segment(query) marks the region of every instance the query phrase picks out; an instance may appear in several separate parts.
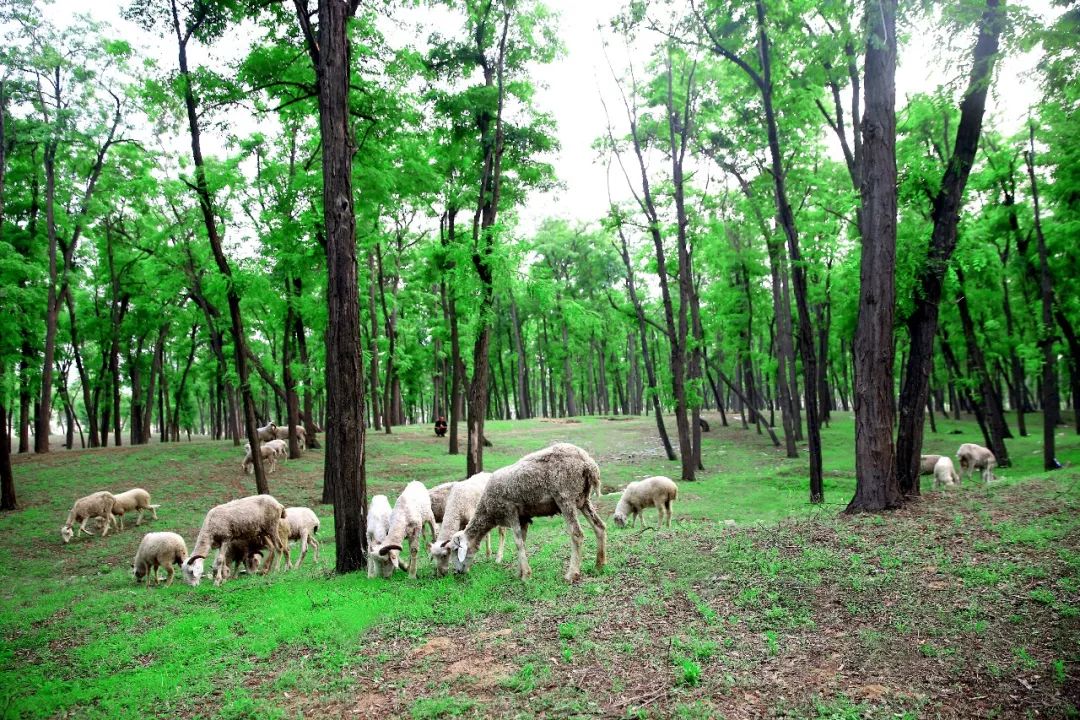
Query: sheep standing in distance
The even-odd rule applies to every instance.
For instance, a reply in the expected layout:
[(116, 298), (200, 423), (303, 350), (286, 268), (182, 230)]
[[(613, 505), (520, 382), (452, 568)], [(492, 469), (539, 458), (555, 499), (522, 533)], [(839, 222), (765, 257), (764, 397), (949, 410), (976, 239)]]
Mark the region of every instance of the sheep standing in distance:
[(580, 577), (581, 547), (584, 537), (576, 513), (580, 510), (592, 525), (598, 542), (596, 568), (602, 570), (606, 557), (606, 527), (590, 500), (600, 483), (599, 467), (583, 449), (567, 443), (559, 443), (528, 455), (512, 465), (496, 470), (487, 484), (473, 518), (464, 530), (455, 533), (450, 545), (456, 572), (467, 572), (481, 540), (495, 527), (504, 526), (513, 529), (516, 543), (520, 578), (525, 581), (532, 575), (525, 551), (526, 529), (533, 518), (562, 514), (571, 538), (571, 557), (565, 579), (572, 583)]
[(957, 473), (953, 464), (950, 458), (945, 456), (941, 456), (936, 463), (933, 471), (934, 477), (934, 487), (951, 486), (961, 483), (961, 478)]
[[(432, 540), (435, 536), (435, 521), (431, 508), (430, 496), (426, 487), (420, 481), (411, 481), (399, 495), (390, 518), (388, 534), (377, 548), (369, 548), (369, 552), (377, 557), (378, 561), (389, 565), (391, 575), (394, 567), (400, 567), (408, 572), (410, 578), (416, 579), (418, 553), (422, 532), (425, 526), (430, 526)], [(403, 548), (402, 543), (407, 539), (410, 545), (410, 559), (407, 567), (400, 562), (400, 553)], [(385, 578), (388, 572), (383, 568), (381, 573)]]
[(74, 524), (79, 522), (78, 535), (85, 533), (89, 535), (95, 534), (86, 528), (87, 522), (93, 518), (100, 518), (102, 522), (102, 537), (106, 537), (112, 518), (112, 514), (115, 503), (115, 497), (109, 491), (100, 491), (79, 499), (74, 504), (68, 515), (65, 523), (60, 530), (61, 537), (64, 543), (69, 543), (75, 533), (73, 529)]
[(288, 459), (288, 451), (287, 442), (279, 439), (274, 439), (263, 444), (266, 447), (272, 448), (277, 458)]
[(181, 536), (172, 532), (152, 532), (144, 535), (137, 550), (133, 564), (133, 574), (136, 581), (141, 581), (145, 576), (146, 588), (150, 587), (151, 578), (158, 585), (158, 568), (164, 568), (167, 573), (166, 588), (172, 584), (174, 577), (174, 564), (182, 566), (187, 559), (188, 553), (185, 542)]
[[(618, 527), (625, 527), (629, 518), (630, 527), (634, 527), (637, 518), (645, 508), (656, 507), (658, 514), (658, 527), (663, 526), (666, 518), (667, 527), (671, 527), (671, 506), (678, 494), (677, 484), (669, 478), (662, 476), (654, 476), (628, 484), (624, 490), (614, 513), (613, 520)], [(645, 522), (642, 516), (643, 527)]]
[(260, 443), (264, 443), (278, 438), (277, 437), (278, 426), (271, 422), (266, 426), (257, 428), (256, 430)]
[(299, 567), (306, 556), (309, 543), (314, 549), (314, 562), (319, 563), (319, 543), (315, 536), (320, 526), (319, 517), (308, 507), (288, 507), (286, 511), (285, 520), (288, 524), (288, 534), (287, 541), (299, 540), (301, 545), (301, 555), (294, 567), (291, 561), (291, 548), (286, 549), (286, 568)]
[(448, 498), (457, 482), (450, 482), (440, 484), (429, 490), (433, 515), (437, 523), (442, 523), (445, 509)]
[(157, 519), (156, 509), (161, 505), (150, 504), (151, 498), (149, 492), (140, 488), (134, 488), (125, 492), (114, 495), (115, 502), (112, 511), (113, 521), (118, 522), (120, 530), (124, 530), (124, 515), (128, 512), (138, 511), (138, 516), (136, 522), (136, 526), (141, 525), (144, 510), (150, 510), (153, 519)]
[[(272, 424), (266, 427), (273, 427), (273, 439), (282, 440), (287, 444), (290, 429), (286, 426), (276, 426)], [(298, 444), (301, 451), (306, 450), (307, 448), (306, 429), (301, 425), (296, 425), (296, 431)]]
[(938, 460), (943, 456), (940, 455), (920, 455), (920, 475), (929, 475), (934, 474), (934, 469)]
[(383, 543), (389, 531), (392, 509), (387, 496), (380, 494), (372, 497), (368, 506), (366, 531), (368, 552), (367, 556), (368, 578), (374, 578), (378, 573), (387, 578), (392, 575), (393, 566), (384, 562), (372, 550)]
[(994, 480), (993, 469), (997, 466), (994, 454), (987, 448), (971, 443), (965, 443), (959, 447), (956, 455), (960, 462), (961, 478), (963, 478), (965, 470), (969, 478), (976, 469), (981, 470), (983, 482), (987, 483)]
[[(273, 473), (277, 467), (277, 449), (268, 443), (260, 444), (259, 450), (263, 463), (267, 463), (267, 473)], [(242, 464), (242, 467), (245, 474), (252, 474), (254, 471), (254, 465), (252, 451), (249, 443), (244, 445), (246, 454)]]
[[(278, 535), (278, 521), (285, 517), (285, 507), (270, 495), (257, 495), (234, 500), (211, 508), (207, 513), (192, 548), (192, 554), (182, 566), (185, 581), (192, 585), (198, 585), (202, 576), (204, 560), (213, 549), (219, 548), (225, 543), (242, 540), (253, 541), (263, 539), (280, 546)], [(220, 585), (224, 578), (222, 572), (215, 572), (215, 585)], [(279, 551), (285, 548), (277, 547)]]
[[(450, 543), (455, 533), (465, 528), (474, 515), (478, 504), (492, 473), (482, 472), (474, 475), (465, 481), (454, 483), (446, 501), (445, 512), (441, 521), (438, 536), (430, 547), (430, 554), (435, 564), (436, 576), (444, 576), (449, 569), (450, 553)], [(495, 562), (502, 562), (505, 542), (505, 529), (499, 526), (499, 545)], [(490, 533), (486, 536), (487, 556), (491, 556), (491, 538)]]

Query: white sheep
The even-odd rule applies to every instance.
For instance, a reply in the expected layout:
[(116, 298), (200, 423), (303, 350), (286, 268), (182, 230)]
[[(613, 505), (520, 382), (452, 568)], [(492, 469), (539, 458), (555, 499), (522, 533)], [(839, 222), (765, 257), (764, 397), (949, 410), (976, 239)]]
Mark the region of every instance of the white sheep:
[(114, 523), (118, 523), (119, 529), (124, 530), (124, 516), (126, 512), (138, 511), (136, 526), (141, 525), (144, 511), (149, 510), (152, 514), (153, 519), (157, 519), (156, 509), (161, 506), (157, 504), (150, 504), (151, 497), (148, 491), (140, 488), (133, 489), (114, 495), (115, 501), (112, 511), (112, 518)]
[(430, 489), (429, 493), (433, 515), (437, 523), (442, 523), (447, 500), (453, 488), (458, 482), (448, 482), (436, 486)]
[[(448, 571), (450, 558), (450, 543), (454, 534), (465, 528), (474, 515), (481, 496), (492, 474), (481, 471), (465, 481), (454, 483), (445, 504), (445, 512), (442, 518), (437, 538), (430, 546), (429, 553), (435, 564), (436, 575), (442, 576)], [(502, 563), (505, 543), (505, 529), (499, 526), (499, 544), (496, 558), (496, 562)], [(491, 554), (491, 538), (489, 533), (486, 538), (488, 558)]]
[[(267, 473), (272, 473), (276, 470), (278, 451), (276, 447), (272, 446), (268, 443), (261, 443), (259, 448), (262, 461), (267, 464)], [(245, 445), (245, 457), (242, 464), (242, 467), (245, 474), (252, 474), (254, 471), (254, 464), (252, 451), (249, 443)]]
[[(289, 430), (287, 426), (277, 426), (272, 424), (267, 428), (271, 427), (275, 428), (272, 432), (273, 438), (287, 442), (289, 434)], [(306, 429), (301, 425), (296, 425), (296, 431), (298, 444), (301, 451), (307, 449)]]
[[(664, 525), (666, 516), (667, 527), (671, 527), (671, 506), (678, 494), (677, 484), (669, 478), (662, 476), (653, 476), (627, 485), (622, 494), (614, 513), (613, 520), (618, 527), (625, 527), (629, 518), (631, 528), (635, 526), (637, 518), (645, 508), (656, 507), (658, 514), (658, 527)], [(645, 521), (642, 516), (643, 527)]]
[[(430, 526), (432, 540), (435, 536), (435, 521), (431, 508), (430, 497), (427, 489), (420, 481), (411, 481), (404, 489), (395, 503), (390, 519), (388, 532), (382, 543), (373, 549), (369, 548), (369, 552), (376, 556), (376, 561), (390, 566), (390, 575), (396, 566), (408, 572), (410, 578), (415, 579), (417, 571), (417, 561), (422, 532), (425, 527)], [(400, 562), (400, 553), (407, 538), (410, 546), (410, 559), (407, 567)], [(381, 573), (385, 578), (388, 573), (383, 567)]]
[(920, 455), (920, 475), (929, 475), (934, 473), (934, 469), (937, 462), (942, 456), (940, 455)]
[(961, 483), (961, 478), (957, 473), (951, 459), (947, 456), (943, 456), (938, 459), (933, 470), (934, 478), (934, 487), (951, 486)]
[(970, 477), (976, 469), (982, 470), (982, 478), (985, 484), (994, 480), (993, 470), (997, 465), (993, 452), (986, 448), (972, 443), (966, 443), (959, 446), (956, 456), (960, 460), (961, 479), (967, 471), (967, 476)]
[[(278, 522), (285, 517), (285, 507), (270, 495), (257, 495), (234, 500), (211, 508), (207, 513), (192, 548), (192, 553), (182, 567), (185, 581), (192, 585), (199, 585), (203, 571), (203, 561), (213, 549), (221, 547), (223, 543), (241, 540), (252, 541), (262, 540), (267, 543), (277, 545), (276, 550), (284, 550), (278, 538)], [(222, 572), (215, 572), (215, 585), (220, 585), (224, 578)]]
[(87, 522), (93, 518), (100, 518), (102, 522), (102, 538), (107, 535), (111, 521), (113, 508), (115, 503), (115, 498), (109, 491), (100, 491), (78, 499), (74, 504), (68, 515), (65, 524), (59, 529), (64, 544), (69, 543), (75, 533), (73, 527), (75, 523), (79, 523), (78, 534), (85, 533), (89, 535), (95, 534), (86, 528)]
[(260, 443), (264, 443), (277, 438), (277, 433), (278, 427), (272, 422), (263, 427), (256, 428), (256, 430)]
[(285, 519), (288, 524), (289, 530), (287, 540), (299, 540), (301, 545), (301, 555), (294, 567), (291, 561), (291, 549), (286, 541), (287, 548), (285, 558), (286, 568), (299, 567), (306, 556), (309, 543), (314, 549), (314, 562), (319, 563), (319, 543), (315, 536), (320, 526), (319, 517), (308, 507), (288, 507)]
[(379, 494), (372, 497), (368, 506), (366, 525), (367, 544), (368, 552), (367, 556), (368, 578), (374, 578), (378, 573), (387, 578), (392, 575), (393, 566), (382, 561), (372, 550), (383, 543), (389, 531), (392, 508), (386, 495)]
[(525, 581), (532, 575), (525, 551), (527, 528), (532, 518), (562, 514), (571, 538), (571, 557), (565, 580), (574, 583), (580, 576), (581, 545), (584, 538), (576, 513), (582, 511), (592, 526), (598, 542), (596, 568), (602, 570), (606, 557), (606, 528), (591, 501), (591, 496), (601, 482), (597, 463), (583, 450), (568, 443), (560, 443), (528, 455), (512, 465), (496, 470), (487, 484), (473, 518), (464, 530), (455, 533), (450, 545), (456, 572), (466, 572), (470, 566), (480, 542), (491, 530), (500, 525), (510, 527), (515, 534), (520, 578)]
[(172, 532), (151, 532), (144, 535), (137, 550), (133, 563), (132, 569), (135, 580), (140, 581), (144, 578), (148, 589), (152, 578), (154, 584), (159, 584), (158, 569), (163, 567), (167, 573), (166, 587), (172, 584), (174, 577), (174, 564), (182, 566), (187, 559), (188, 553), (185, 542), (181, 536)]

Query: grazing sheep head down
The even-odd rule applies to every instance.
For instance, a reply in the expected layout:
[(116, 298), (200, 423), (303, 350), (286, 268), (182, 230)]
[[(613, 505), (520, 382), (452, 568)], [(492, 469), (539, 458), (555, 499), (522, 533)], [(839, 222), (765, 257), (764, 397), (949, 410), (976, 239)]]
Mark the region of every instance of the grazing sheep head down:
[(436, 575), (440, 577), (446, 575), (449, 569), (450, 555), (451, 557), (450, 541), (439, 542), (437, 541), (430, 544), (430, 557), (434, 564)]
[(74, 531), (72, 527), (67, 525), (63, 525), (60, 529), (61, 538), (65, 544), (70, 542), (74, 534)]
[(399, 567), (408, 573), (408, 567), (400, 561), (401, 546), (394, 544), (381, 545), (375, 552), (382, 559), (381, 568), (381, 573), (384, 578), (389, 578), (393, 574), (393, 570)]
[(453, 557), (454, 569), (456, 573), (463, 573), (468, 571), (474, 559), (475, 554), (475, 550), (470, 549), (464, 530), (460, 530), (454, 534), (450, 542), (449, 549)]
[(186, 583), (192, 586), (198, 586), (202, 578), (204, 563), (204, 559), (198, 556), (194, 556), (182, 565), (183, 578)]
[(625, 512), (617, 509), (613, 516), (613, 523), (620, 528), (626, 527), (627, 519)]

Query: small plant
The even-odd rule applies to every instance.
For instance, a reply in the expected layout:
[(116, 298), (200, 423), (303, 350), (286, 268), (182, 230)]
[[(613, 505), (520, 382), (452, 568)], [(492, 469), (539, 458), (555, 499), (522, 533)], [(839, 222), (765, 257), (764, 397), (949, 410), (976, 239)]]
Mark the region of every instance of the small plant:
[(776, 632), (770, 630), (765, 632), (765, 639), (769, 656), (775, 656), (779, 654), (780, 647), (779, 646), (778, 636)]
[(580, 634), (580, 627), (576, 624), (572, 622), (559, 624), (559, 636), (561, 639), (568, 640), (573, 639)]
[(411, 716), (416, 720), (432, 720), (445, 717), (457, 717), (464, 714), (476, 705), (475, 701), (464, 698), (452, 696), (447, 697), (421, 698), (414, 703), (411, 709)]
[(1017, 661), (1017, 664), (1020, 669), (1031, 670), (1035, 669), (1038, 665), (1037, 661), (1032, 657), (1026, 648), (1020, 647), (1022, 648), (1014, 648), (1013, 654)]
[(1053, 593), (1046, 589), (1041, 588), (1030, 591), (1029, 597), (1036, 602), (1048, 606), (1053, 605), (1055, 598)]
[(1062, 685), (1064, 684), (1067, 678), (1064, 659), (1054, 659), (1051, 663), (1051, 676), (1055, 684)]
[(678, 679), (678, 684), (691, 687), (695, 687), (700, 684), (702, 671), (701, 666), (695, 661), (689, 658), (681, 657), (676, 659), (676, 664), (679, 668)]

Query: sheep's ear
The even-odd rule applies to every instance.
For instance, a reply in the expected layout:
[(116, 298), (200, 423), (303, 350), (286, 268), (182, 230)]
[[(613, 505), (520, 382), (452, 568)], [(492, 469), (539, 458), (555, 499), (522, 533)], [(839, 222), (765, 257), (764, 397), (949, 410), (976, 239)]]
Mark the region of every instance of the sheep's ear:
[(457, 552), (458, 556), (458, 560), (463, 563), (466, 561), (468, 550), (468, 543), (462, 542), (464, 543), (459, 544)]
[(447, 541), (443, 541), (441, 545), (445, 548), (450, 546), (451, 540), (445, 540)]
[(395, 550), (401, 551), (402, 547), (399, 545), (389, 544), (380, 547), (377, 552), (379, 556), (386, 556), (390, 551)]

